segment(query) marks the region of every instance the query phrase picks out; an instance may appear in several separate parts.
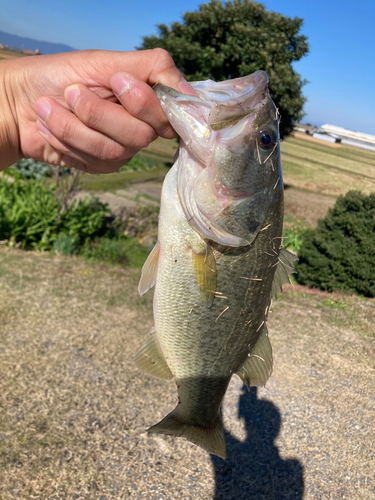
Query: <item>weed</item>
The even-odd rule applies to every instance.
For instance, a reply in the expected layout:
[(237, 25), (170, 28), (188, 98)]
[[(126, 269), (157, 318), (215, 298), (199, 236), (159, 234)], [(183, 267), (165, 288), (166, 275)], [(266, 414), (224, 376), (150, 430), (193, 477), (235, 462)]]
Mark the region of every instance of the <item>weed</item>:
[(286, 215), (284, 218), (284, 222), (286, 223), (286, 227), (283, 231), (283, 247), (294, 252), (298, 253), (302, 245), (304, 235), (308, 228), (305, 223), (301, 220), (295, 220), (291, 215)]
[(77, 253), (79, 245), (77, 238), (68, 235), (64, 233), (61, 233), (56, 240), (53, 245), (53, 249), (56, 253), (60, 253), (62, 255), (71, 255)]
[(119, 169), (120, 172), (134, 170), (132, 171), (146, 170), (154, 168), (156, 168), (156, 161), (150, 158), (147, 158), (138, 156), (134, 156), (128, 164), (123, 166)]
[(87, 241), (81, 249), (80, 254), (87, 260), (91, 262), (105, 262), (114, 265), (125, 265), (131, 268), (141, 268), (147, 257), (148, 251), (133, 238), (122, 237), (112, 238), (103, 237), (92, 241)]
[(345, 309), (347, 306), (348, 305), (344, 302), (340, 300), (325, 299), (324, 301), (323, 299), (323, 305), (330, 308), (337, 309)]

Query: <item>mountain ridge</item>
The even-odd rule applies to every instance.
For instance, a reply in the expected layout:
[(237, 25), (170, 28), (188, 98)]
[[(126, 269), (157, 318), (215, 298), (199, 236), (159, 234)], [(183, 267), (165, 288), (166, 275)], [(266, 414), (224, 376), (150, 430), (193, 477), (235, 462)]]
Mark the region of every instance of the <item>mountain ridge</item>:
[(33, 38), (24, 37), (4, 32), (0, 30), (0, 44), (2, 44), (10, 46), (20, 50), (24, 49), (34, 51), (39, 50), (41, 54), (50, 54), (74, 51), (78, 49), (76, 49), (68, 45), (60, 43), (55, 43), (44, 41), (32, 39)]

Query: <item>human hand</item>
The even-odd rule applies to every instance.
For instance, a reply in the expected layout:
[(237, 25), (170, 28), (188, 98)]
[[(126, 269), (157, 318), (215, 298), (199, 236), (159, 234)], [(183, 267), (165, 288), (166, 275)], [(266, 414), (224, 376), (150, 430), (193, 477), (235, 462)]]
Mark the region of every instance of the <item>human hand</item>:
[(132, 52), (115, 52), (92, 50), (42, 56), (33, 56), (0, 62), (0, 80), (4, 114), (1, 129), (6, 131), (0, 137), (1, 158), (0, 170), (24, 157), (64, 167), (75, 168), (92, 173), (107, 173), (115, 171), (128, 162), (138, 150), (147, 146), (159, 136), (172, 139), (176, 135), (165, 116), (151, 86), (161, 83), (185, 93), (194, 92), (182, 77), (168, 53), (160, 49)]

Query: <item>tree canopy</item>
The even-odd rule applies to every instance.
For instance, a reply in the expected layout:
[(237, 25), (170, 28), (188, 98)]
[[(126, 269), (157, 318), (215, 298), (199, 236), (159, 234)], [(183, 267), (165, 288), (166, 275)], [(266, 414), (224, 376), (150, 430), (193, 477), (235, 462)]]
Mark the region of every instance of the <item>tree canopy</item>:
[(261, 68), (268, 73), (270, 93), (281, 115), (280, 132), (282, 137), (292, 131), (292, 122), (301, 120), (303, 116), (303, 105), (306, 100), (302, 93), (302, 87), (306, 83), (292, 67), (293, 61), (297, 61), (308, 53), (307, 38), (299, 33), (304, 19), (286, 17), (280, 14), (266, 11), (263, 5), (249, 0), (238, 0), (228, 1), (224, 4), (219, 0), (213, 0), (199, 6), (199, 11), (187, 12), (182, 16), (183, 22), (174, 22), (169, 27), (164, 24), (157, 25), (158, 35), (143, 37), (143, 42), (139, 49), (163, 48), (167, 50), (186, 79), (192, 81), (210, 79), (218, 81), (245, 76)]

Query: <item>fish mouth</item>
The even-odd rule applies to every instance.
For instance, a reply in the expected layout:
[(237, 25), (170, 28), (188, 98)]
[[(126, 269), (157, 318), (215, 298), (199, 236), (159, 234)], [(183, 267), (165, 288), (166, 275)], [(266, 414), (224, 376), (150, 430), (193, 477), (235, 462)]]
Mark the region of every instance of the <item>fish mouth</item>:
[(258, 71), (250, 75), (244, 77), (231, 80), (227, 83), (222, 83), (213, 82), (209, 87), (201, 90), (197, 84), (195, 90), (200, 97), (206, 99), (210, 99), (213, 104), (207, 123), (212, 130), (219, 130), (231, 127), (237, 123), (246, 116), (253, 113), (265, 103), (268, 93), (268, 79), (267, 74), (263, 71)]
[(190, 82), (197, 96), (183, 94), (164, 85), (156, 84), (153, 89), (176, 132), (185, 140), (183, 132), (173, 108), (182, 108), (198, 122), (213, 131), (231, 127), (250, 114), (254, 114), (266, 103), (268, 95), (268, 77), (265, 71), (260, 70), (250, 75), (222, 82), (208, 80), (201, 82)]

